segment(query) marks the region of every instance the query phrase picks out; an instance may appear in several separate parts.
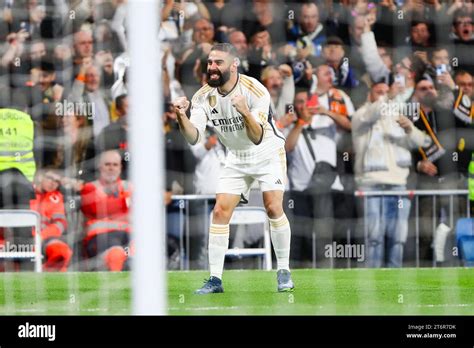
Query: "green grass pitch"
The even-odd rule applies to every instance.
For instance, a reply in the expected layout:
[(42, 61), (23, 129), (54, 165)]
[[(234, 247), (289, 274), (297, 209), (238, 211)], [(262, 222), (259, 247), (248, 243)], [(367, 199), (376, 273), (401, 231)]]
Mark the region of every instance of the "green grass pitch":
[[(224, 285), (225, 293), (205, 296), (194, 295), (192, 291), (201, 286), (208, 273), (202, 271), (168, 272), (168, 313), (172, 315), (465, 315), (474, 313), (474, 269), (460, 268), (439, 268), (435, 269), (378, 269), (326, 270), (320, 269), (294, 270), (292, 274), (297, 289), (292, 293), (276, 293), (276, 273), (256, 270), (228, 271), (224, 272)], [(41, 274), (27, 273), (0, 273), (0, 313), (4, 315), (130, 315), (131, 288), (130, 283), (130, 273), (45, 273)]]

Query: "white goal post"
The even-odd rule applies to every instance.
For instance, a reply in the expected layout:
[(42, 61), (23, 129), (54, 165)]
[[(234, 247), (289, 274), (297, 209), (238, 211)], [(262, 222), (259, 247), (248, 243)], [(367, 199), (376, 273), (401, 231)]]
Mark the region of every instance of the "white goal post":
[(158, 37), (161, 1), (155, 0), (134, 0), (128, 2), (127, 26), (129, 41), (128, 50), (131, 62), (130, 77), (130, 121), (131, 181), (133, 185), (132, 216), (133, 239), (135, 244), (135, 252), (132, 265), (132, 313), (136, 315), (165, 315), (167, 306), (166, 293), (165, 252), (164, 167), (164, 160), (162, 122), (161, 62), (159, 58), (159, 41)]

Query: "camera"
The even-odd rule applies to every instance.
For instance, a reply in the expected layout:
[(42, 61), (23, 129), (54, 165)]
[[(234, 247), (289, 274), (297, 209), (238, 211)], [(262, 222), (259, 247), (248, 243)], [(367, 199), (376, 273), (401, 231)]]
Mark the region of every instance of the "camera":
[(398, 74), (394, 76), (394, 82), (398, 83), (402, 86), (405, 87), (405, 76)]
[(441, 64), (436, 67), (436, 75), (439, 76), (448, 71), (447, 68), (446, 64)]

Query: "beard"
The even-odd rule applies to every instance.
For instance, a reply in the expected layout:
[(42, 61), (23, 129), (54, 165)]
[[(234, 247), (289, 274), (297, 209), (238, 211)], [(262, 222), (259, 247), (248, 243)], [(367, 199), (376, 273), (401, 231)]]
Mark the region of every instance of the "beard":
[(435, 106), (437, 99), (438, 98), (434, 95), (427, 95), (420, 101), (427, 106), (431, 107)]
[[(226, 83), (230, 78), (230, 70), (227, 69), (222, 72), (218, 70), (208, 70), (207, 73), (207, 83), (212, 87), (220, 87)], [(212, 80), (210, 76), (214, 74), (216, 74), (220, 77), (218, 79)]]

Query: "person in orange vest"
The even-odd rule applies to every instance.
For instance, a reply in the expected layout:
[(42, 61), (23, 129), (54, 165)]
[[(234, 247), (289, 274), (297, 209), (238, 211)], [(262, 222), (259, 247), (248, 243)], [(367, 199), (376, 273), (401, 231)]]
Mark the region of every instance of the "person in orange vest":
[[(59, 190), (61, 177), (54, 169), (45, 169), (47, 170), (37, 172), (35, 180), (35, 190), (36, 198), (30, 201), (30, 209), (38, 212), (41, 216), (41, 234), (43, 253), (45, 260), (42, 268), (46, 271), (57, 271), (66, 272), (73, 253), (68, 244), (61, 239), (67, 228), (63, 194)], [(36, 232), (33, 228), (33, 237)]]
[(120, 179), (121, 171), (121, 155), (116, 149), (101, 153), (99, 163), (99, 179), (85, 184), (81, 191), (82, 204), (81, 209), (86, 219), (85, 226), (86, 236), (83, 242), (85, 249), (86, 256), (96, 262), (92, 268), (99, 270), (120, 271), (128, 268), (127, 259), (131, 253), (130, 236), (129, 211), (131, 193), (128, 182)]

